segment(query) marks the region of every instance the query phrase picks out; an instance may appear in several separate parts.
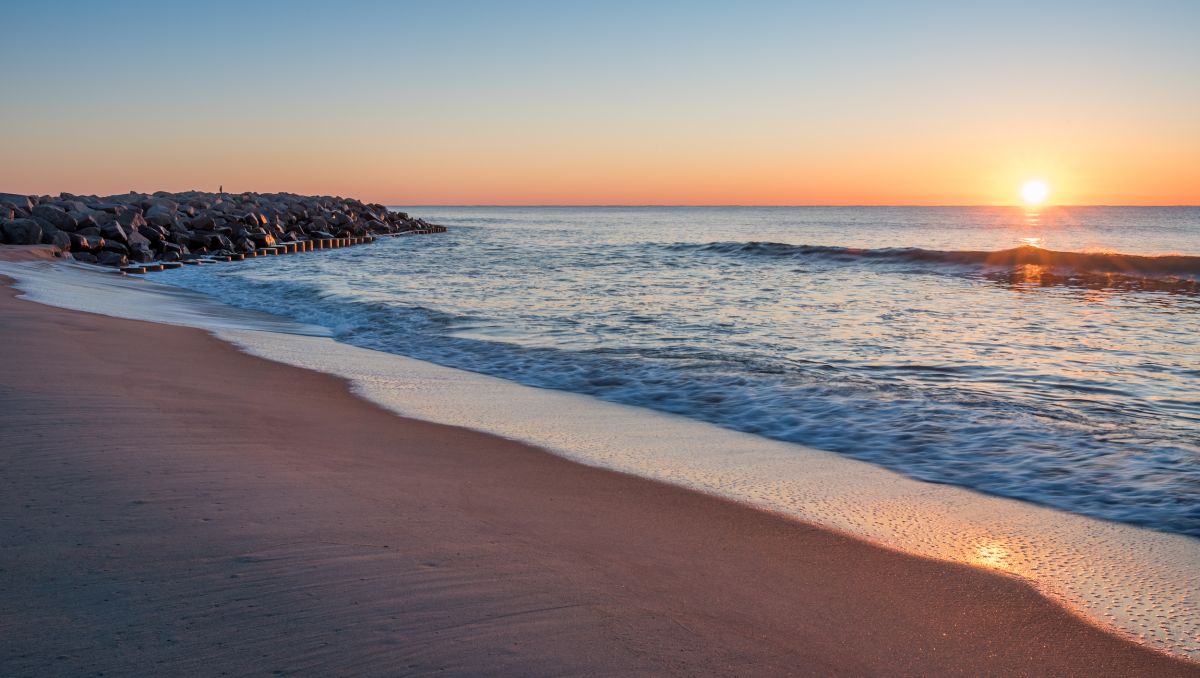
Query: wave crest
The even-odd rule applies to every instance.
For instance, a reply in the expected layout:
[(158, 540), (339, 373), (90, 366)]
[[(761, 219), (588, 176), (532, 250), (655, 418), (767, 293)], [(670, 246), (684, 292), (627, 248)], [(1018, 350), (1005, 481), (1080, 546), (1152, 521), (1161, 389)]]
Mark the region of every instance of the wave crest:
[(1049, 250), (1027, 245), (997, 251), (947, 251), (918, 248), (887, 248), (867, 249), (832, 246), (800, 245), (752, 241), (748, 242), (716, 242), (704, 244), (677, 244), (670, 247), (678, 251), (691, 250), (735, 255), (792, 258), (820, 258), (838, 261), (874, 261), (904, 263), (926, 263), (959, 266), (1010, 268), (1034, 265), (1063, 272), (1072, 272), (1085, 274), (1106, 273), (1133, 277), (1200, 276), (1200, 256), (1178, 255), (1145, 255), (1103, 252), (1077, 252)]

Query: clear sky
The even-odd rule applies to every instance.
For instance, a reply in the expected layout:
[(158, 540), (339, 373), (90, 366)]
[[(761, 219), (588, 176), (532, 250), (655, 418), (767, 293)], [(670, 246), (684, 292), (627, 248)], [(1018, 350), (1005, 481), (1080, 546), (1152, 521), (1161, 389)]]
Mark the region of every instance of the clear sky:
[(999, 204), (1018, 202), (1021, 182), (1037, 176), (1050, 184), (1050, 201), (1065, 204), (1200, 204), (1200, 0), (1124, 2), (601, 2), (73, 2), (0, 0), (0, 191), (102, 193), (193, 188), (343, 194), (394, 204)]

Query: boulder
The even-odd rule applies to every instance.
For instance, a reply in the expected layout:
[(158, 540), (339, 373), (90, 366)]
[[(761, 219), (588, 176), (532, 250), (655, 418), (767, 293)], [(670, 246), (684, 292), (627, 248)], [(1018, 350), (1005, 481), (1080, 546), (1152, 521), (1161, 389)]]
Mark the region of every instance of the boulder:
[(97, 257), (87, 252), (73, 252), (72, 255), (74, 259), (83, 263), (96, 264), (98, 260)]
[(46, 237), (47, 236), (43, 235), (43, 241), (44, 243), (53, 245), (62, 251), (70, 251), (72, 247), (72, 241), (68, 232), (62, 231), (56, 231), (47, 242)]
[(169, 257), (177, 258), (183, 255), (189, 254), (191, 252), (186, 247), (179, 244), (167, 241), (163, 241), (159, 245), (163, 253), (164, 258)]
[(155, 260), (155, 253), (148, 243), (129, 244), (129, 258), (134, 261), (139, 262), (147, 262)]
[(179, 207), (179, 203), (172, 198), (172, 194), (164, 192), (157, 192), (154, 199), (148, 201), (151, 209), (160, 208), (173, 214)]
[(176, 213), (174, 209), (169, 209), (163, 205), (159, 204), (154, 204), (144, 213), (144, 219), (148, 224), (163, 227), (169, 226), (175, 223), (176, 219)]
[[(75, 230), (78, 232), (88, 228), (99, 228), (101, 223), (94, 219), (92, 215), (80, 215), (74, 215), (77, 219), (77, 226)], [(106, 215), (111, 219), (112, 215)]]
[(200, 247), (207, 246), (210, 240), (215, 234), (205, 231), (194, 231), (188, 233), (186, 239), (183, 244), (185, 244), (191, 247)]
[(210, 214), (203, 214), (196, 217), (187, 225), (194, 230), (214, 230), (217, 226), (216, 219)]
[(61, 250), (66, 251), (70, 250), (72, 243), (69, 233), (43, 224), (42, 229), (41, 243), (55, 246)]
[(117, 215), (117, 221), (121, 226), (131, 228), (136, 228), (146, 224), (146, 223), (139, 208), (127, 208)]
[(60, 200), (55, 204), (68, 212), (80, 212), (87, 209), (86, 204), (82, 201), (77, 199), (69, 194), (60, 194)]
[(105, 250), (100, 252), (96, 257), (98, 264), (108, 266), (119, 267), (128, 265), (128, 256), (117, 252)]
[(101, 226), (100, 233), (106, 239), (123, 243), (128, 242), (129, 235), (128, 232), (120, 223), (115, 222)]
[(28, 195), (23, 195), (7, 193), (0, 193), (0, 201), (9, 203), (29, 213), (35, 205)]
[(33, 219), (24, 218), (4, 221), (0, 225), (0, 232), (4, 243), (16, 245), (33, 245), (41, 243), (42, 235), (41, 225)]
[[(161, 231), (158, 227), (148, 226), (139, 227), (136, 232), (142, 237), (146, 239), (152, 244), (156, 244), (164, 240), (166, 234)], [(132, 242), (132, 234), (129, 235)]]
[(129, 252), (128, 248), (125, 244), (111, 240), (105, 240), (102, 249), (102, 251), (116, 252), (127, 256)]
[(40, 204), (33, 207), (30, 212), (31, 217), (48, 224), (60, 230), (75, 231), (78, 227), (76, 220), (61, 207), (56, 205), (44, 204)]
[(105, 243), (102, 237), (95, 235), (87, 235), (79, 233), (71, 233), (69, 235), (71, 242), (71, 250), (77, 252), (94, 252), (102, 249)]
[(133, 231), (129, 234), (128, 243), (129, 255), (132, 260), (139, 262), (144, 262), (154, 260), (154, 253), (151, 241), (138, 231)]

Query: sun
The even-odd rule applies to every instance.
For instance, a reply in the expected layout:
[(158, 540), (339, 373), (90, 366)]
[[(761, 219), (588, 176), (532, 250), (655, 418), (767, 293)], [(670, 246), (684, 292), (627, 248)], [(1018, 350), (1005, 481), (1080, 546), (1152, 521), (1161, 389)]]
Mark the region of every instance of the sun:
[(1042, 180), (1035, 179), (1025, 182), (1021, 188), (1021, 194), (1025, 203), (1029, 205), (1037, 205), (1043, 203), (1047, 198), (1049, 194), (1049, 186)]

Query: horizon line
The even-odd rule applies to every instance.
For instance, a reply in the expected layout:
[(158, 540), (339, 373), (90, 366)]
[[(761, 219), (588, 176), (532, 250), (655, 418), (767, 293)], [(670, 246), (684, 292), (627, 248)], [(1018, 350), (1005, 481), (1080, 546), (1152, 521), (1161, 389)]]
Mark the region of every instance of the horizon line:
[(1089, 207), (1135, 207), (1158, 208), (1200, 208), (1200, 204), (1160, 204), (1138, 203), (1109, 204), (1099, 203), (1081, 203), (1044, 205), (1036, 206), (1020, 204), (935, 204), (931, 203), (827, 204), (808, 203), (798, 204), (747, 204), (739, 203), (717, 204), (661, 203), (461, 203), (383, 203), (389, 207), (509, 207), (600, 208), (629, 207), (686, 207), (709, 208), (783, 208), (806, 207), (835, 208), (891, 207), (951, 208), (1003, 208), (1042, 209)]

